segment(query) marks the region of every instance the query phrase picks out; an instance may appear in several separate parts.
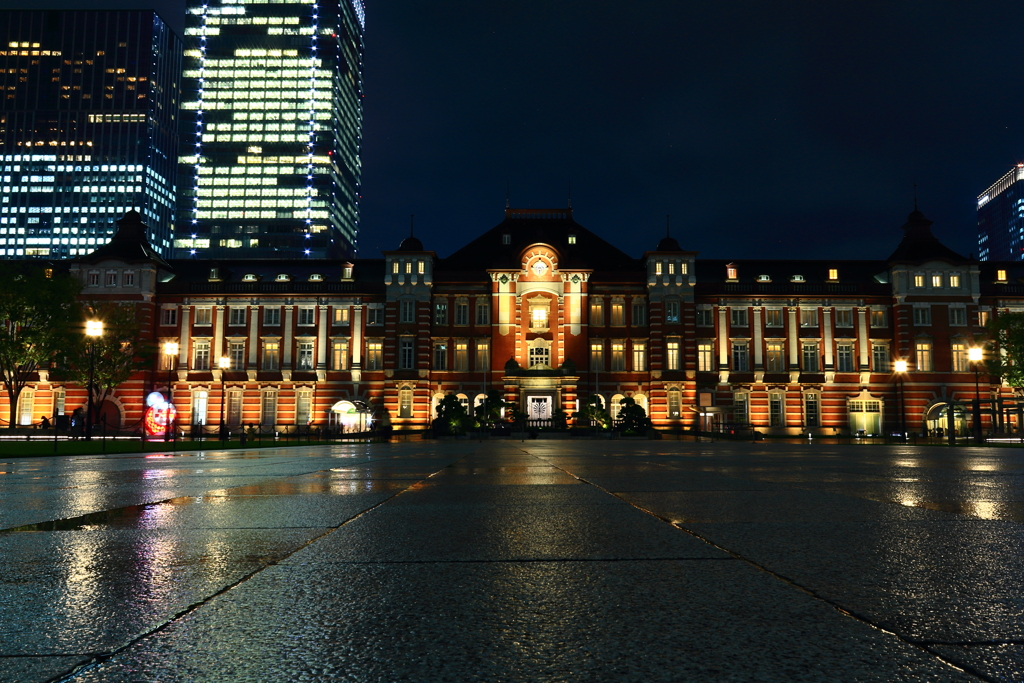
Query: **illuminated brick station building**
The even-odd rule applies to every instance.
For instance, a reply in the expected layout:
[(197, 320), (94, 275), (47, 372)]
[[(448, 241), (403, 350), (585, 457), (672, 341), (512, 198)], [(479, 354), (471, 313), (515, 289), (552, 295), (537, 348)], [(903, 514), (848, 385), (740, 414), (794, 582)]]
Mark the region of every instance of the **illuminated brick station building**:
[[(903, 227), (902, 239), (889, 257), (878, 261), (703, 260), (668, 236), (638, 259), (630, 256), (574, 221), (571, 209), (506, 210), (505, 220), (443, 259), (411, 237), (378, 260), (163, 260), (148, 247), (138, 214), (128, 214), (111, 244), (68, 265), (84, 283), (83, 296), (137, 302), (154, 344), (177, 343), (178, 351), (118, 389), (104, 410), (125, 428), (138, 427), (149, 392), (164, 392), (170, 379), (180, 423), (218, 425), (222, 409), (229, 424), (362, 428), (368, 418), (400, 429), (425, 430), (440, 396), (456, 393), (472, 413), (488, 391), (496, 388), (533, 419), (544, 420), (558, 407), (571, 413), (596, 396), (614, 414), (622, 397), (630, 396), (648, 411), (656, 429), (668, 430), (747, 424), (769, 434), (877, 434), (900, 429), (902, 405), (908, 431), (935, 434), (948, 429), (947, 410), (953, 405), (956, 431), (968, 431), (976, 376), (967, 352), (983, 335), (987, 317), (1001, 310), (1024, 310), (1024, 263), (975, 261), (952, 252), (931, 234), (931, 222), (915, 209)], [(44, 371), (19, 414), (28, 423), (54, 413), (56, 388), (65, 413), (85, 402), (82, 388), (48, 384)], [(982, 398), (1011, 395), (981, 372)], [(984, 428), (1017, 419), (985, 408)], [(906, 372), (896, 372), (898, 360), (907, 362)]]

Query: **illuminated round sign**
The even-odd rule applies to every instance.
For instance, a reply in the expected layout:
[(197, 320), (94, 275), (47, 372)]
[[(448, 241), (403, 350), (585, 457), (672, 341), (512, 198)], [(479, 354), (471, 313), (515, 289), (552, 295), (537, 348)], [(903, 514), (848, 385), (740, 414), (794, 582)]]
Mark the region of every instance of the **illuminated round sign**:
[(168, 425), (173, 423), (176, 416), (176, 410), (172, 404), (165, 402), (161, 396), (161, 400), (159, 404), (152, 404), (146, 409), (143, 422), (145, 431), (148, 436), (160, 436), (166, 434), (168, 430)]

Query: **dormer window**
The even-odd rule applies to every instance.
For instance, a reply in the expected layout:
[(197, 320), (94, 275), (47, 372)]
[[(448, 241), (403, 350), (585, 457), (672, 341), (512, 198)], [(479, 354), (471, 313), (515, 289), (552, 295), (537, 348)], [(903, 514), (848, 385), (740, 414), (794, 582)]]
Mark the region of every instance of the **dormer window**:
[(568, 237), (568, 244), (572, 245), (576, 244), (577, 235), (573, 234), (569, 234)]
[(1004, 269), (998, 269), (996, 272), (996, 280), (999, 282), (1007, 282), (1007, 271)]
[(828, 279), (831, 281), (835, 281), (839, 279), (838, 270), (837, 268), (828, 268)]
[(764, 283), (770, 283), (771, 279), (770, 275), (763, 274), (757, 276), (757, 282)]
[(502, 244), (505, 245), (510, 245), (511, 243), (511, 235), (507, 233), (503, 233), (505, 234), (502, 234)]
[(342, 270), (342, 279), (352, 279), (353, 275), (353, 266), (349, 265), (345, 265)]
[(209, 276), (208, 277), (209, 281), (217, 281), (221, 280), (219, 268), (211, 268), (209, 272)]
[(310, 274), (309, 278), (308, 278), (310, 282), (319, 282), (323, 281), (323, 275), (322, 275), (318, 273), (313, 273), (315, 274)]
[(276, 276), (275, 279), (276, 282), (289, 282), (291, 279), (291, 275), (282, 273)]
[(738, 280), (738, 270), (736, 266), (730, 263), (726, 265), (726, 278), (729, 280)]
[(252, 273), (248, 273), (243, 275), (242, 280), (244, 282), (254, 282), (258, 281), (258, 276)]
[(805, 282), (804, 276), (800, 274), (795, 274), (791, 276), (790, 281), (794, 283), (801, 283)]

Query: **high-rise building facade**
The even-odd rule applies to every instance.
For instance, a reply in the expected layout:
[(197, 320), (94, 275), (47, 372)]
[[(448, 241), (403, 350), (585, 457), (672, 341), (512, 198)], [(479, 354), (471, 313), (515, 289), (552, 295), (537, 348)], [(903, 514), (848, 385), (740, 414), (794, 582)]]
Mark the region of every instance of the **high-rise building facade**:
[(181, 167), (180, 232), (175, 242), (177, 257), (224, 258), (328, 257), (354, 254), (357, 236), (361, 129), (361, 63), (364, 14), (362, 0), (189, 0), (187, 10)]
[(0, 258), (69, 257), (87, 254), (109, 241), (116, 229), (115, 221), (133, 208), (139, 211), (149, 228), (149, 238), (156, 251), (168, 255), (172, 242), (176, 189), (181, 41), (154, 11), (10, 11), (0, 13)]
[(980, 260), (1024, 260), (1024, 164), (1018, 164), (1003, 176), (978, 197), (978, 234), (979, 256)]

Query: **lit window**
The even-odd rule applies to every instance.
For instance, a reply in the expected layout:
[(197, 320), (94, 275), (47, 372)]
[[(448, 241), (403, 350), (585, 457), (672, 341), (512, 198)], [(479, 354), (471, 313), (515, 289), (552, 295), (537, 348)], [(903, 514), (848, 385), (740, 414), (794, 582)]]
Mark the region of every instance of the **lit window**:
[(347, 370), (348, 348), (348, 344), (347, 340), (336, 340), (332, 342), (331, 370)]
[(604, 342), (592, 342), (590, 346), (590, 369), (593, 371), (604, 371), (604, 363), (603, 359), (604, 353)]
[(916, 357), (917, 371), (932, 371), (932, 343), (929, 341), (919, 341), (915, 343)]
[(666, 370), (680, 370), (680, 343), (677, 341), (666, 341)]
[(658, 261), (656, 262), (655, 263), (655, 275), (659, 276), (662, 275), (662, 262)]
[(709, 372), (714, 370), (713, 363), (713, 342), (707, 341), (697, 342), (697, 370), (701, 372)]
[(350, 318), (350, 309), (347, 307), (336, 307), (333, 312), (333, 325), (348, 325)]
[[(374, 341), (368, 341), (366, 347), (366, 370), (382, 370), (383, 341)], [(403, 340), (403, 344), (409, 340)]]
[(207, 326), (212, 324), (212, 309), (209, 307), (197, 307), (196, 310), (195, 325)]
[(941, 288), (943, 285), (943, 279), (942, 275), (938, 274), (931, 275), (931, 286), (934, 288)]
[(622, 342), (612, 342), (611, 347), (611, 371), (625, 371), (625, 344)]
[(887, 327), (887, 313), (885, 309), (870, 309), (870, 326), (873, 328), (880, 328)]
[(604, 322), (603, 317), (603, 301), (599, 298), (591, 299), (590, 308), (590, 325), (595, 326), (603, 326)]
[(575, 234), (570, 234), (568, 237), (568, 244), (572, 245), (576, 244), (576, 240), (577, 238)]
[(839, 280), (838, 272), (838, 268), (830, 268), (828, 271), (828, 280)]
[(785, 371), (784, 346), (783, 342), (766, 342), (766, 371), (776, 373)]
[(633, 371), (641, 372), (646, 370), (646, 344), (641, 342), (633, 342), (632, 346), (633, 364)]
[(732, 264), (728, 264), (726, 267), (726, 276), (728, 280), (734, 280), (738, 279), (738, 271), (736, 266)]
[(967, 345), (962, 342), (955, 342), (951, 344), (952, 366), (952, 370), (956, 372), (969, 371)]
[(278, 341), (268, 341), (264, 343), (263, 352), (263, 370), (272, 371), (279, 369), (280, 345)]
[(611, 305), (610, 320), (610, 324), (613, 326), (625, 326), (624, 313), (625, 304), (621, 300), (617, 301), (613, 300)]
[(960, 274), (950, 274), (949, 277), (949, 287), (955, 289), (960, 288)]
[(925, 286), (924, 275), (922, 274), (916, 274), (913, 276), (914, 286), (916, 288), (922, 288)]
[(490, 369), (490, 364), (489, 341), (485, 340), (478, 340), (476, 343), (476, 347), (475, 370), (482, 371)]
[(996, 278), (998, 282), (1003, 282), (1007, 281), (1007, 271), (1003, 269), (999, 269), (996, 274)]

